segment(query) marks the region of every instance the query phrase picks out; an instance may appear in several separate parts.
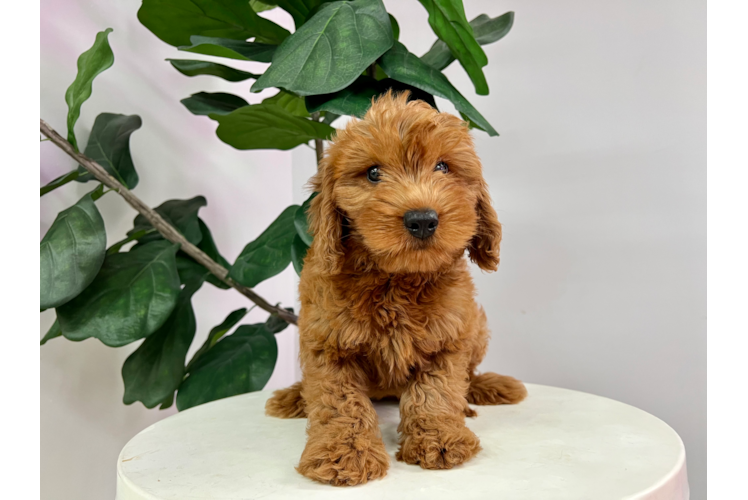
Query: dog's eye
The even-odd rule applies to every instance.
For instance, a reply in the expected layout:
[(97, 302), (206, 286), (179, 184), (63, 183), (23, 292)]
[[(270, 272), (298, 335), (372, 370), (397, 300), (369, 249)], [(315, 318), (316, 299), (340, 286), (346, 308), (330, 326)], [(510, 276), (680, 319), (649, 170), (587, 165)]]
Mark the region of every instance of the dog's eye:
[(435, 171), (440, 171), (444, 173), (448, 173), (449, 169), (448, 165), (444, 162), (439, 162), (436, 166), (434, 170)]
[(376, 183), (380, 182), (381, 178), (380, 177), (380, 167), (378, 166), (371, 166), (367, 171), (367, 178), (370, 182), (375, 183)]

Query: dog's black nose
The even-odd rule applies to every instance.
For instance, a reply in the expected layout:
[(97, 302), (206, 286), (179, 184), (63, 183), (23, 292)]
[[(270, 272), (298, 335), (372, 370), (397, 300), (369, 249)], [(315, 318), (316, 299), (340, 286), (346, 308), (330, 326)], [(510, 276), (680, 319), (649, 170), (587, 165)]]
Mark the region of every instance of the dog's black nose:
[(438, 215), (434, 210), (430, 209), (410, 210), (403, 217), (405, 228), (415, 237), (421, 239), (426, 239), (434, 234), (438, 225)]

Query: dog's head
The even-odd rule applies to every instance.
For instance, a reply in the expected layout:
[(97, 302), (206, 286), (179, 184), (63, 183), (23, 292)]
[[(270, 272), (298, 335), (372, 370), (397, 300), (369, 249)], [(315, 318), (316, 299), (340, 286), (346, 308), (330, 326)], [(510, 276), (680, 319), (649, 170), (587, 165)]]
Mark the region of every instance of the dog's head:
[(408, 101), (407, 93), (396, 95), (389, 93), (376, 100), (363, 120), (352, 120), (344, 130), (339, 130), (311, 184), (318, 194), (312, 201), (309, 213), (310, 228), (314, 235), (315, 254), (330, 274), (341, 272), (346, 245), (344, 236), (364, 248), (367, 259), (384, 272), (399, 273), (432, 272), (449, 265), (467, 249), (471, 260), (485, 270), (496, 270), (499, 262), (499, 245), (501, 238), (501, 226), (492, 207), (480, 164), (466, 123), (453, 115), (441, 113), (422, 101)]

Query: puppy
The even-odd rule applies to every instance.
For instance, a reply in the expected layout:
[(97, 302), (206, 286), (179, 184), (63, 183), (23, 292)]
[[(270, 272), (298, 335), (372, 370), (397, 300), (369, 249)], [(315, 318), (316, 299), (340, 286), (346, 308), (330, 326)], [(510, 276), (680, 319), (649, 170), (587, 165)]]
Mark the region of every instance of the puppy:
[(332, 142), (312, 184), (317, 193), (307, 214), (314, 239), (306, 257), (299, 287), (301, 306), (299, 322), (302, 381), (287, 389), (276, 391), (265, 407), (269, 415), (284, 418), (308, 417), (307, 440), (297, 471), (314, 480), (338, 486), (359, 484), (385, 476), (389, 462), (371, 399), (400, 398), (399, 450), (396, 459), (428, 469), (449, 469), (470, 459), (480, 450), (479, 439), (465, 424), (465, 417), (477, 415), (468, 405), (518, 404), (526, 395), (524, 384), (513, 378), (492, 373), (474, 373), (487, 350), (488, 334), (485, 313), (474, 301), (475, 290), (464, 253), (484, 271), (497, 270), (501, 230), (466, 123), (451, 114), (441, 113), (422, 101), (408, 101), (408, 94), (385, 94), (375, 101), (363, 120), (353, 120)]

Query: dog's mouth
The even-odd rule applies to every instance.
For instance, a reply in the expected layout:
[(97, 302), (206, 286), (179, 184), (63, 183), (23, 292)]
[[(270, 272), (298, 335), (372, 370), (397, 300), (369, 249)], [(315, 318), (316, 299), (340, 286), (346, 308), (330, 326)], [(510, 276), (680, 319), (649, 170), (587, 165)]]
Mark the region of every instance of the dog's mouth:
[(409, 238), (408, 244), (409, 250), (418, 251), (425, 251), (434, 247), (436, 239), (433, 237), (427, 239), (423, 239)]

